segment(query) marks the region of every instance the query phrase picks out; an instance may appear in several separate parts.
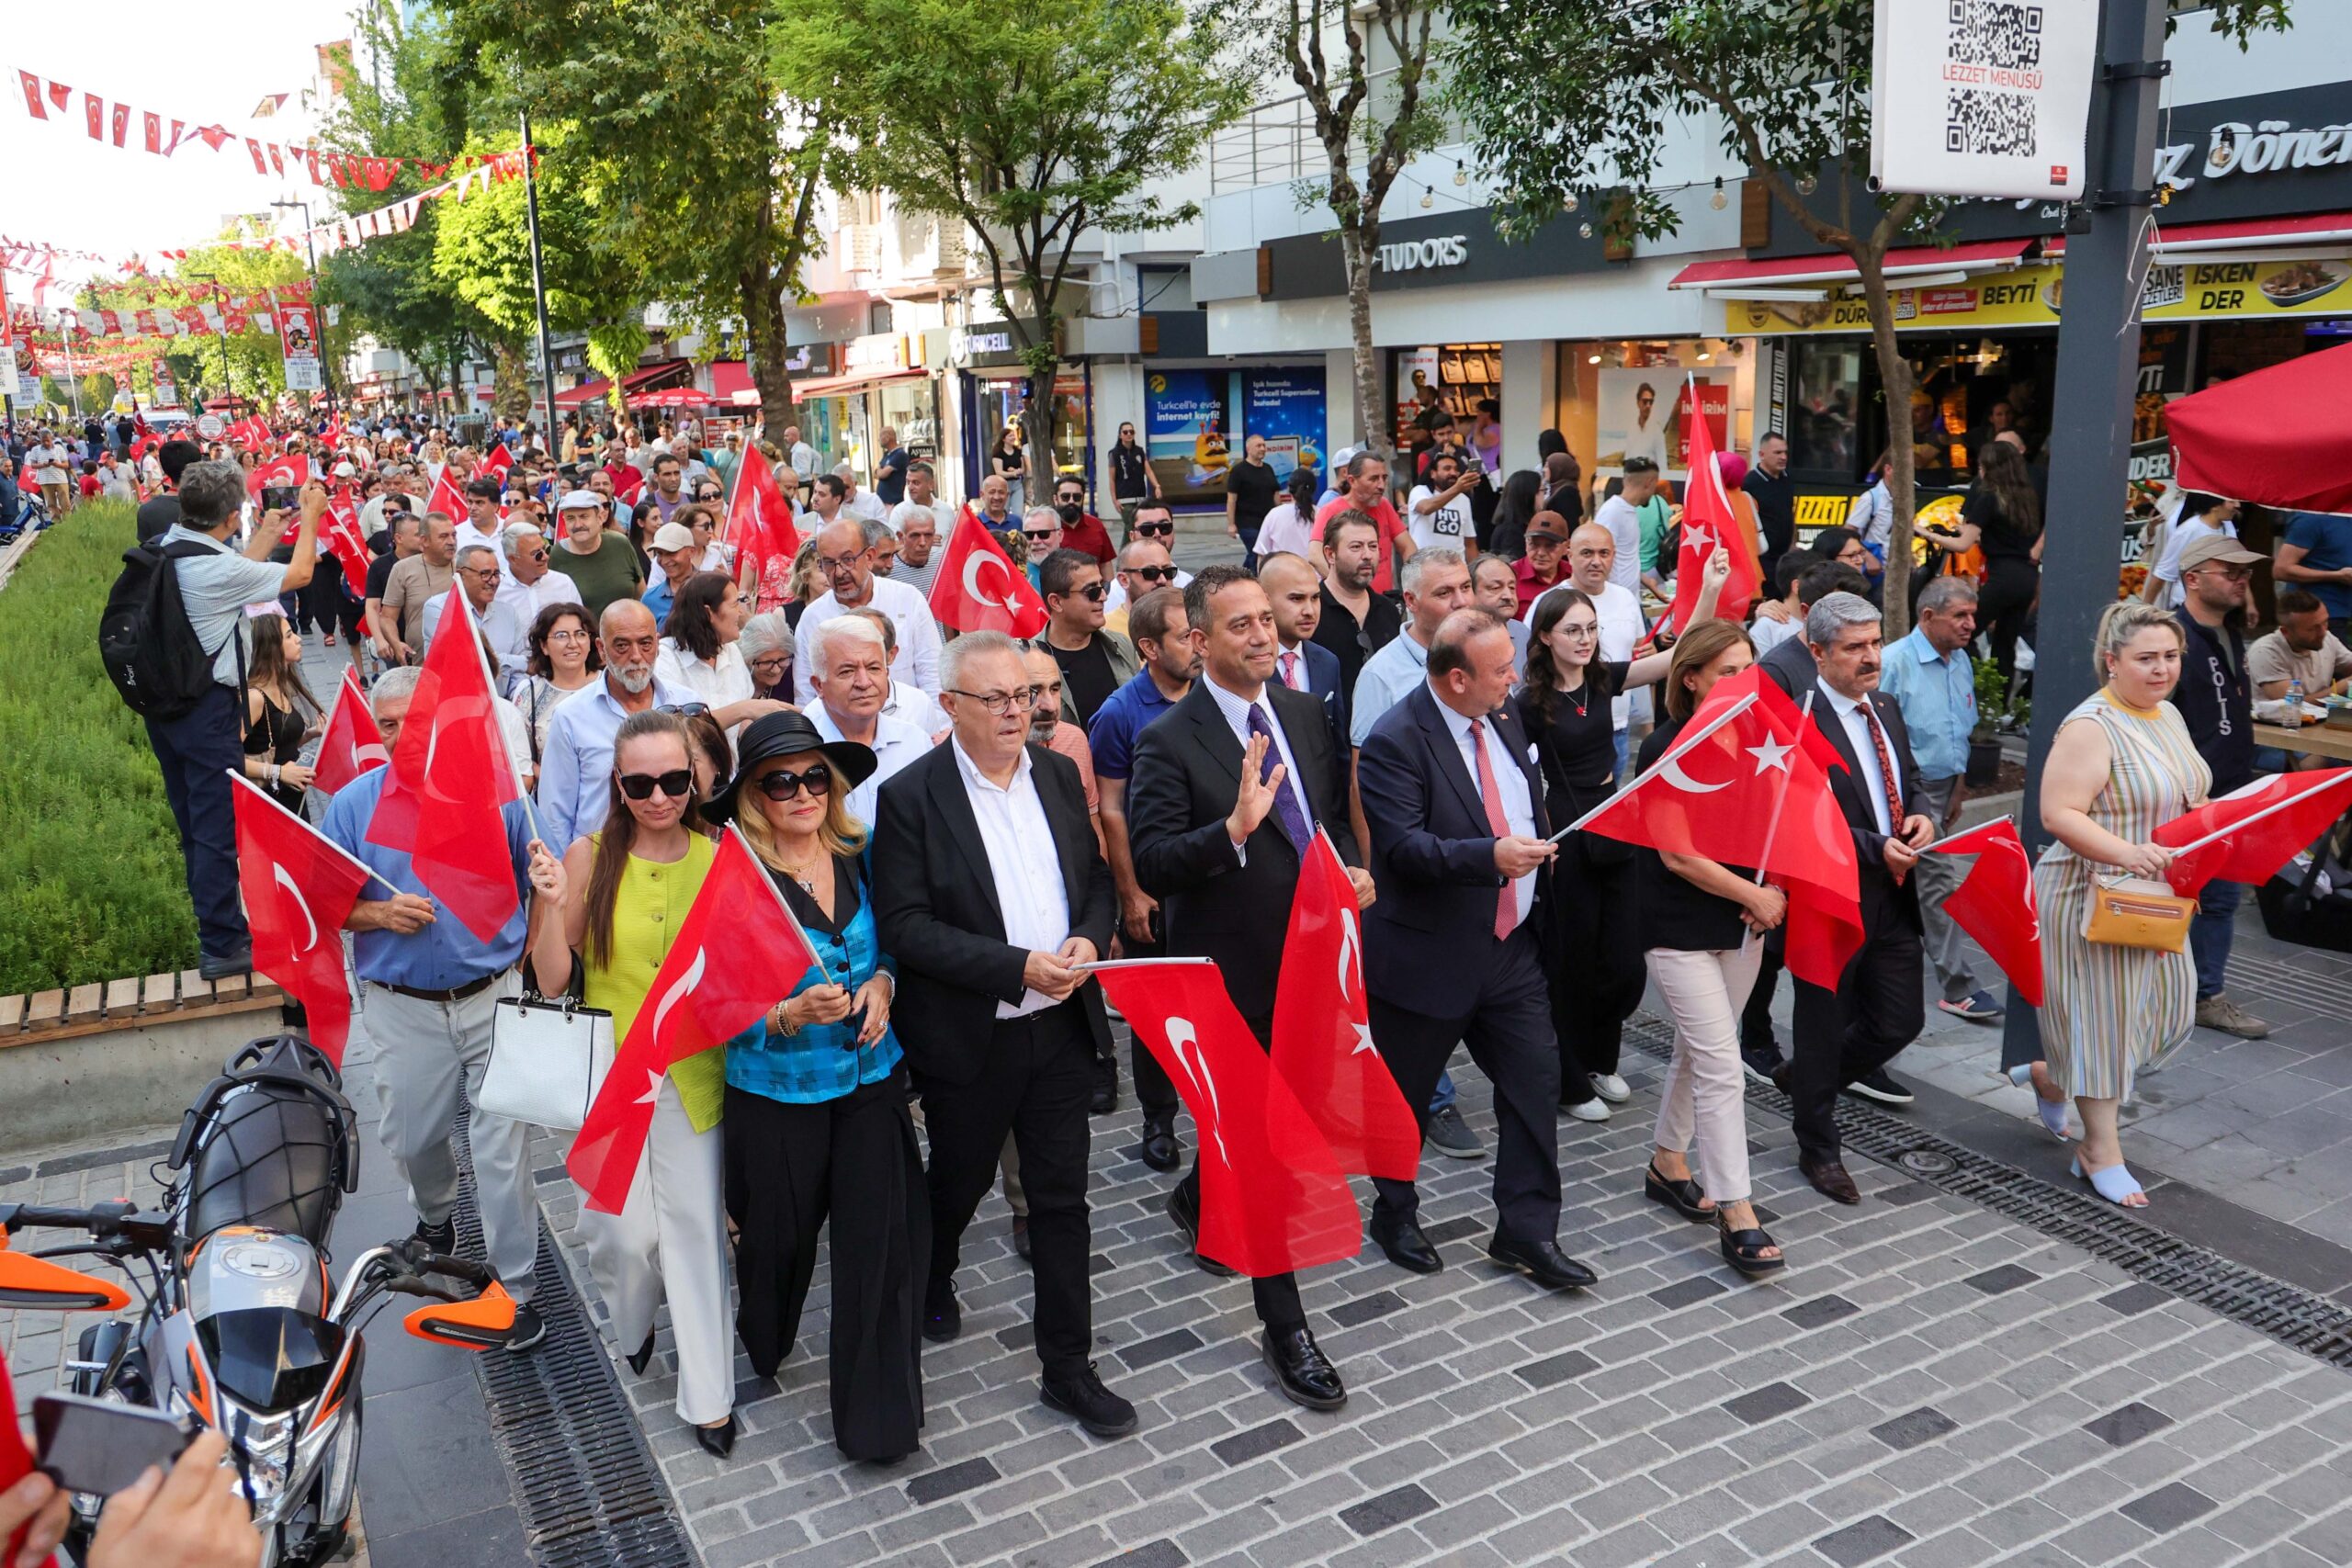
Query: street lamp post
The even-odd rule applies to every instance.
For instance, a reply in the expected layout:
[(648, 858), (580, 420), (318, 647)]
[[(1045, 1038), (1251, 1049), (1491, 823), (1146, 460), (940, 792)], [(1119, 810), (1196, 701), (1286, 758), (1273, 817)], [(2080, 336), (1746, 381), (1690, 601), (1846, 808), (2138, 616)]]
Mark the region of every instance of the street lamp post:
[(339, 408), (335, 390), (331, 354), (326, 344), (322, 307), (318, 302), (318, 272), (310, 206), (307, 200), (297, 198), (272, 201), (273, 208), (283, 209), (299, 209), (302, 217), (306, 254), (311, 288), (311, 304), (320, 311), (318, 349), (323, 389), (331, 416), (339, 421)]

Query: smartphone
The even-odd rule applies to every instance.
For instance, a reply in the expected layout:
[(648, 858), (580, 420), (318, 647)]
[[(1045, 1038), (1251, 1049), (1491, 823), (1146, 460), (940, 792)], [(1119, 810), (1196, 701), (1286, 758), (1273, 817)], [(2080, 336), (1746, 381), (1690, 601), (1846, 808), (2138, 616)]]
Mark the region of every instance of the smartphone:
[(107, 1497), (134, 1484), (151, 1464), (167, 1472), (197, 1435), (195, 1419), (111, 1401), (61, 1393), (37, 1396), (33, 1405), (37, 1467), (64, 1490)]
[(264, 486), (261, 492), (262, 506), (266, 509), (291, 510), (299, 504), (300, 488), (292, 486)]

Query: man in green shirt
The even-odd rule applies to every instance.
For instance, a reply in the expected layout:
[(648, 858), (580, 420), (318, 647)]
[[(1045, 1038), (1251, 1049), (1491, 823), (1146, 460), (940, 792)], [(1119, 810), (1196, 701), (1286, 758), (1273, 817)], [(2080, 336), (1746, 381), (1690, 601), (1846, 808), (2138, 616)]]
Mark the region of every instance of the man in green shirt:
[(643, 581), (642, 566), (625, 536), (608, 526), (609, 514), (605, 500), (594, 491), (576, 490), (564, 495), (558, 509), (564, 536), (558, 546), (557, 568), (571, 578), (591, 617), (600, 623), (605, 608), (616, 602), (639, 596)]

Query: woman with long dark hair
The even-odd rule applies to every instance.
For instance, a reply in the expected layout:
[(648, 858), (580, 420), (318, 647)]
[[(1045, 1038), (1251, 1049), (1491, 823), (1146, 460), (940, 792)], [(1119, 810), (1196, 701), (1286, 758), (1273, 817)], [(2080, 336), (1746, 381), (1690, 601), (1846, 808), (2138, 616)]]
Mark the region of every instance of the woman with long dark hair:
[(657, 679), (693, 689), (722, 727), (729, 730), (777, 710), (778, 703), (755, 696), (753, 680), (739, 643), (749, 615), (737, 585), (723, 572), (696, 572), (677, 590), (656, 660)]
[(1580, 467), (1573, 454), (1563, 448), (1544, 457), (1544, 470), (1536, 502), (1536, 510), (1555, 512), (1562, 517), (1571, 532), (1585, 519), (1585, 510)]
[(1489, 551), (1506, 559), (1516, 560), (1524, 556), (1526, 525), (1538, 509), (1537, 497), (1540, 477), (1533, 469), (1521, 469), (1505, 479), (1492, 513)]
[(252, 616), (252, 662), (246, 675), (246, 723), (243, 740), (245, 775), (288, 809), (300, 815), (312, 770), (299, 761), (303, 745), (322, 721), (322, 710), (300, 673), (303, 645), (300, 631), (281, 614)]
[(2016, 644), (2038, 596), (2043, 518), (2022, 451), (2007, 440), (1995, 438), (1979, 448), (1977, 479), (1962, 505), (1962, 549), (1973, 543), (1982, 550), (1986, 566), (1979, 599), (1979, 625), (1989, 629), (1995, 660), (2005, 678), (2015, 679)]

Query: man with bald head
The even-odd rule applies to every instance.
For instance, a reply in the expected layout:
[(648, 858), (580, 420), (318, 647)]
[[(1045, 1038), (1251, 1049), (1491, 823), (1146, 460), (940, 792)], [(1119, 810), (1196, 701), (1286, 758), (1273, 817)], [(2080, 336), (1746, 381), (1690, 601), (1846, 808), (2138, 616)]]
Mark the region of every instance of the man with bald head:
[(1279, 641), (1274, 679), (1277, 683), (1315, 696), (1320, 701), (1342, 758), (1348, 755), (1349, 730), (1346, 692), (1339, 657), (1314, 640), (1323, 612), (1323, 587), (1320, 576), (1306, 557), (1277, 551), (1261, 558), (1258, 575), (1271, 603)]
[(607, 809), (615, 737), (627, 717), (659, 705), (698, 703), (695, 690), (664, 682), (654, 672), (662, 637), (653, 615), (640, 600), (624, 599), (612, 602), (600, 617), (598, 645), (603, 665), (602, 680), (560, 705), (550, 724), (537, 793), (541, 835), (550, 851), (560, 856), (573, 841), (601, 828)]
[[(1599, 619), (1599, 659), (1605, 661), (1629, 661), (1644, 629), (1638, 600), (1633, 592), (1612, 581), (1616, 561), (1616, 539), (1608, 528), (1598, 524), (1584, 524), (1570, 533), (1567, 547), (1567, 583), (1590, 597)], [(1629, 753), (1628, 726), (1632, 709), (1631, 694), (1622, 694), (1611, 699), (1611, 716), (1619, 777), (1624, 777)], [(1531, 622), (1545, 593), (1537, 594), (1521, 618)]]
[(896, 635), (897, 650), (890, 664), (893, 680), (919, 687), (934, 697), (939, 694), (942, 637), (924, 594), (910, 584), (875, 573), (875, 549), (888, 531), (885, 523), (840, 516), (817, 532), (815, 565), (829, 583), (829, 591), (808, 605), (797, 627), (794, 672), (797, 701), (805, 707), (813, 696), (813, 677), (817, 667), (812, 638), (817, 626), (849, 611), (871, 607), (889, 618)]
[(993, 533), (1001, 534), (1015, 528), (1017, 525), (1010, 511), (1010, 485), (1001, 475), (990, 474), (981, 480), (977, 504), (967, 504), (967, 512)]

